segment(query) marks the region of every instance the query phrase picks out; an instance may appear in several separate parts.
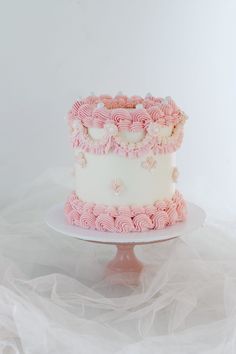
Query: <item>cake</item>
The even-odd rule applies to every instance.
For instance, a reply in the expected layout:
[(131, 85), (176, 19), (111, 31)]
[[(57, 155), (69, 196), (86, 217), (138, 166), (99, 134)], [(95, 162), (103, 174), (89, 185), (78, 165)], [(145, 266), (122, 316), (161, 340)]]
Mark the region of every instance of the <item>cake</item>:
[(145, 98), (138, 96), (129, 97), (119, 94), (114, 97), (108, 95), (92, 96), (76, 101), (68, 114), (68, 121), (75, 162), (74, 170), (75, 188), (69, 197), (64, 208), (66, 218), (69, 223), (84, 228), (102, 231), (126, 233), (162, 229), (186, 219), (186, 204), (182, 196), (176, 189), (176, 183), (179, 175), (175, 158), (176, 151), (181, 145), (183, 138), (183, 128), (187, 117), (169, 96), (164, 99), (148, 94)]

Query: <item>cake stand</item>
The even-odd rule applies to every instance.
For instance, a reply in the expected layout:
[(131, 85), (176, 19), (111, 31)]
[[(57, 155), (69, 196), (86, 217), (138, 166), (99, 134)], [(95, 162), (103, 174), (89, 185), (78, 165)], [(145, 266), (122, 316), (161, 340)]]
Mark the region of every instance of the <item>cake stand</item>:
[(76, 238), (80, 240), (106, 244), (111, 244), (116, 246), (117, 250), (115, 257), (106, 265), (105, 275), (112, 283), (119, 284), (138, 285), (140, 274), (143, 268), (143, 264), (136, 256), (134, 252), (134, 246), (139, 245), (161, 242), (182, 236), (195, 230), (202, 226), (205, 220), (206, 216), (205, 212), (198, 206), (188, 202), (188, 215), (187, 220), (168, 227), (162, 230), (153, 230), (145, 232), (120, 233), (102, 232), (94, 230), (84, 229), (68, 224), (64, 215), (64, 205), (58, 204), (52, 207), (47, 214), (46, 221), (47, 225), (54, 230), (67, 236)]

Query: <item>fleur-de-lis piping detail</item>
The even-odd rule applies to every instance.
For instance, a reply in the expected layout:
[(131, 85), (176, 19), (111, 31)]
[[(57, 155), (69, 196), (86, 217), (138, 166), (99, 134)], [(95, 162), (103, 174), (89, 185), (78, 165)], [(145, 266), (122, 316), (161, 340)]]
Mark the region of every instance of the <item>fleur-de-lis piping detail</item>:
[(141, 164), (141, 166), (149, 171), (151, 171), (151, 170), (156, 168), (157, 164), (157, 163), (156, 159), (152, 156), (150, 156), (145, 159), (147, 160), (144, 160)]
[(124, 188), (124, 184), (122, 180), (121, 179), (117, 179), (117, 178), (113, 180), (111, 184), (111, 187), (115, 195), (118, 196), (122, 193), (120, 192), (123, 192)]
[(76, 161), (83, 169), (86, 166), (87, 162), (87, 161), (83, 152), (77, 152), (75, 156)]
[(176, 182), (178, 181), (179, 173), (179, 172), (176, 166), (175, 168), (174, 166), (172, 174), (172, 178), (173, 182), (177, 183)]

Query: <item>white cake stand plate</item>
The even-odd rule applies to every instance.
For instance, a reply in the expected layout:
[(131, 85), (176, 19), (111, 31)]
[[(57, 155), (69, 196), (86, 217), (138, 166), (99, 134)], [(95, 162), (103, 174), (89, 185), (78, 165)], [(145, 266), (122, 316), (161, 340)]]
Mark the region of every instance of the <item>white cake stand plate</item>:
[(182, 236), (195, 230), (202, 226), (205, 220), (206, 216), (205, 212), (198, 206), (188, 202), (188, 215), (187, 220), (168, 227), (162, 230), (155, 230), (144, 232), (120, 233), (102, 232), (94, 230), (84, 229), (80, 228), (80, 227), (68, 224), (64, 215), (64, 205), (60, 204), (53, 206), (49, 211), (46, 218), (46, 224), (54, 230), (67, 236), (76, 238), (81, 240), (106, 244), (116, 244), (117, 250), (115, 257), (107, 264), (105, 274), (112, 283), (134, 285), (138, 284), (140, 275), (143, 268), (142, 261), (138, 260), (134, 252), (134, 248), (136, 245), (140, 245), (165, 241)]

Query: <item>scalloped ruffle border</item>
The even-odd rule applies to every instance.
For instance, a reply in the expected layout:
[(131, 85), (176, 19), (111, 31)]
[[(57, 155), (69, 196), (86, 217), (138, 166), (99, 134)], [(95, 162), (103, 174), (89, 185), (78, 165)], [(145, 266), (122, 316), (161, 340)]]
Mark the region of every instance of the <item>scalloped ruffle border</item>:
[(82, 228), (113, 232), (140, 232), (150, 230), (163, 229), (168, 226), (185, 220), (187, 212), (186, 204), (181, 194), (177, 190), (171, 200), (158, 201), (152, 205), (138, 206), (124, 206), (116, 207), (84, 202), (78, 198), (75, 192), (70, 195), (65, 205), (64, 210), (66, 218), (69, 224), (75, 225)]
[(164, 137), (152, 136), (147, 132), (143, 139), (139, 143), (134, 143), (124, 142), (120, 136), (116, 135), (113, 136), (106, 133), (103, 138), (99, 140), (93, 140), (90, 136), (87, 128), (80, 124), (72, 135), (71, 140), (73, 148), (79, 148), (83, 151), (88, 153), (99, 154), (106, 154), (109, 152), (113, 152), (118, 155), (127, 157), (132, 158), (137, 158), (145, 155), (151, 150), (154, 154), (159, 153), (161, 154), (166, 153), (170, 153), (174, 152), (181, 146), (183, 138), (183, 122), (179, 122), (174, 128), (171, 137)]

